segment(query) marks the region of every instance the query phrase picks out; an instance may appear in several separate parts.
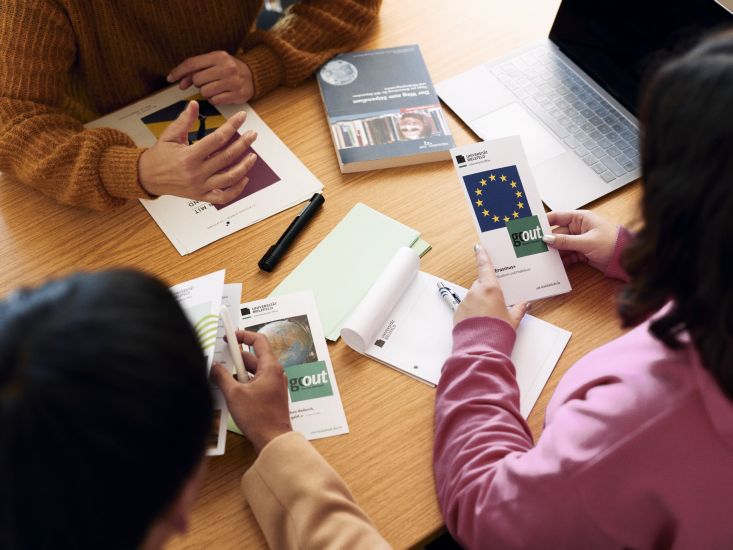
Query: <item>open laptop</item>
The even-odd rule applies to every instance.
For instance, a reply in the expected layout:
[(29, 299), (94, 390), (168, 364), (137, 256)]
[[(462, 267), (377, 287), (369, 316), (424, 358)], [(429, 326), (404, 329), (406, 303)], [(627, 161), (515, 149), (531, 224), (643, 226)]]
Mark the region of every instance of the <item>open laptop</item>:
[(435, 85), (439, 96), (482, 140), (520, 134), (543, 201), (554, 210), (576, 209), (640, 177), (639, 126), (636, 116), (640, 89), (646, 74), (668, 55), (694, 43), (701, 35), (733, 22), (733, 15), (713, 0), (619, 0), (612, 2), (581, 0), (563, 0), (548, 39), (477, 67)]

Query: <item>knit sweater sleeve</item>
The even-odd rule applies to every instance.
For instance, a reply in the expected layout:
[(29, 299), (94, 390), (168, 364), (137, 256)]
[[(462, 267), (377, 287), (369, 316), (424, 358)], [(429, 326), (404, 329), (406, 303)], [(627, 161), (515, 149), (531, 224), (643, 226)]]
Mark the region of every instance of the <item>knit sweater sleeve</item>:
[(253, 73), (255, 97), (260, 97), (280, 85), (294, 86), (309, 76), (328, 59), (336, 54), (353, 48), (371, 27), (377, 16), (382, 0), (304, 0), (289, 8), (284, 17), (270, 31), (256, 31), (247, 35), (240, 58), (247, 63)]
[(85, 130), (81, 122), (69, 113), (70, 92), (77, 84), (70, 76), (76, 57), (75, 34), (66, 13), (51, 0), (28, 2), (24, 0), (4, 0), (0, 6), (0, 51), (4, 52), (0, 60), (0, 170), (14, 180), (30, 186), (60, 202), (100, 210), (122, 205), (128, 198), (149, 197), (139, 184), (137, 164), (141, 151), (126, 134), (112, 129)]

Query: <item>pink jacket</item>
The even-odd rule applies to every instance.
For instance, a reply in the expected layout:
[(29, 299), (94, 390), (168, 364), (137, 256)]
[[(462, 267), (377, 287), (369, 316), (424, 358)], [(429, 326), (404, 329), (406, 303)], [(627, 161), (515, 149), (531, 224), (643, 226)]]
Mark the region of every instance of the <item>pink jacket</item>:
[[(519, 409), (518, 389), (510, 356), (516, 335), (509, 325), (495, 318), (470, 318), (454, 327), (453, 355), (446, 361), (437, 394), (434, 469), (439, 502), (449, 531), (466, 548), (680, 548), (733, 548), (733, 406), (704, 368), (692, 344), (680, 350), (669, 350), (648, 332), (648, 322), (587, 355), (566, 372), (547, 407), (544, 430), (536, 445)], [(629, 236), (622, 231), (607, 275), (621, 275), (618, 257)]]

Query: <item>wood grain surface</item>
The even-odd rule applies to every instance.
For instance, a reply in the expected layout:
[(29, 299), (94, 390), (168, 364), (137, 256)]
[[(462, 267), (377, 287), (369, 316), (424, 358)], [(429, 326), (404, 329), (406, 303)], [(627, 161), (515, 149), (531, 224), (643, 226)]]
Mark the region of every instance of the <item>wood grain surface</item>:
[[(475, 277), (472, 244), (478, 240), (451, 162), (444, 162), (346, 175), (340, 174), (316, 83), (312, 79), (294, 89), (281, 88), (252, 105), (264, 120), (324, 184), (325, 205), (272, 274), (260, 273), (256, 262), (290, 222), (299, 209), (288, 210), (185, 257), (180, 256), (137, 201), (113, 212), (97, 213), (61, 206), (3, 177), (0, 181), (0, 294), (79, 270), (133, 267), (154, 274), (172, 285), (225, 267), (227, 282), (243, 282), (245, 300), (264, 298), (338, 222), (358, 200), (418, 230), (434, 249), (423, 258), (421, 269), (468, 287)], [(313, 443), (347, 482), (355, 496), (390, 543), (399, 549), (418, 546), (441, 532), (442, 523), (436, 499), (431, 467), (435, 390), (353, 352), (341, 342), (329, 346), (351, 433)], [(377, 26), (358, 50), (418, 43), (435, 83), (547, 35), (559, 0), (461, 0), (453, 2), (427, 2), (415, 0), (385, 0)], [(238, 479), (255, 457), (248, 442), (229, 433), (226, 456), (210, 460), (208, 475), (194, 514), (190, 534), (171, 543), (169, 549), (235, 549), (265, 547), (265, 542), (240, 492)], [(540, 434), (546, 404), (563, 373), (586, 352), (622, 334), (615, 313), (615, 295), (620, 286), (581, 264), (568, 269), (573, 292), (533, 305), (532, 314), (573, 332), (572, 339), (528, 420), (536, 437)], [(634, 223), (641, 188), (636, 182), (588, 206), (618, 223)], [(447, 118), (459, 146), (478, 140), (448, 109)]]

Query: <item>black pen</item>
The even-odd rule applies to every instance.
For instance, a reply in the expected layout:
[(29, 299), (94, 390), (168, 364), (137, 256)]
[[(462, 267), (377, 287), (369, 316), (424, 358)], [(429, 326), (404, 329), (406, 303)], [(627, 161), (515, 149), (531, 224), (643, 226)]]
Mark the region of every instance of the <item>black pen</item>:
[(309, 202), (291, 223), (276, 243), (276, 244), (270, 247), (258, 263), (260, 269), (267, 272), (271, 272), (277, 264), (283, 255), (298, 235), (325, 201), (325, 199), (322, 194), (316, 193), (311, 198)]

